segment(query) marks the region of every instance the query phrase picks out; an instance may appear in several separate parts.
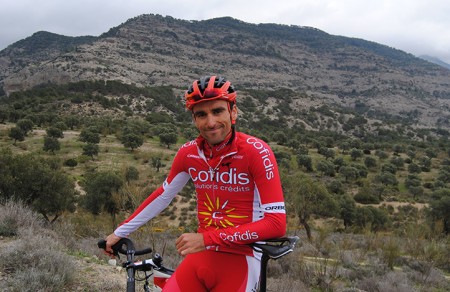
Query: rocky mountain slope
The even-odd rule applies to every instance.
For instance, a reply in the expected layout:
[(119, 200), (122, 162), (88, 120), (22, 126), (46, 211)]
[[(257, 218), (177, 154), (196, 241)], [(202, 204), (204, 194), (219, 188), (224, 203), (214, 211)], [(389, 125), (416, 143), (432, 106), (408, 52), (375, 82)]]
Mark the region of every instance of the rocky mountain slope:
[(143, 15), (129, 20), (96, 38), (90, 37), (70, 38), (42, 32), (14, 44), (0, 52), (0, 84), (5, 95), (41, 84), (53, 83), (60, 84), (85, 80), (116, 80), (139, 86), (168, 85), (183, 90), (193, 79), (203, 75), (214, 74), (224, 75), (233, 81), (238, 90), (256, 89), (269, 90), (288, 88), (295, 92), (290, 105), (295, 110), (325, 104), (339, 108), (366, 110), (364, 114), (379, 113), (406, 118), (413, 117), (412, 125), (418, 127), (450, 127), (450, 70), (398, 50), (379, 44), (363, 40), (331, 35), (313, 28), (272, 24), (251, 24), (227, 17), (201, 21), (189, 21), (154, 15)]

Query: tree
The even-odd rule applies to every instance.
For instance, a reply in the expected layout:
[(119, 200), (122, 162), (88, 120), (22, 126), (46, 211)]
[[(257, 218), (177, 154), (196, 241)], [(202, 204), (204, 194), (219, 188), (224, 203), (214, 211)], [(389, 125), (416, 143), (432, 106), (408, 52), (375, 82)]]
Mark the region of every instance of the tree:
[(66, 123), (62, 121), (57, 121), (59, 122), (54, 123), (53, 127), (60, 129), (62, 131), (64, 131), (68, 129), (68, 127)]
[(314, 214), (327, 217), (337, 215), (339, 212), (338, 204), (328, 192), (325, 186), (318, 181), (315, 181), (310, 178), (305, 176), (300, 173), (295, 173), (294, 175), (283, 177), (283, 185), (286, 189), (286, 193), (288, 195), (293, 208), (299, 219), (300, 224), (303, 225), (310, 240), (312, 239), (311, 229), (309, 223), (312, 215)]
[(152, 156), (151, 159), (151, 163), (154, 168), (156, 168), (157, 172), (159, 172), (160, 168), (161, 167), (163, 166), (161, 161), (161, 157), (157, 156)]
[(388, 164), (383, 164), (381, 168), (382, 173), (383, 172), (387, 172), (390, 173), (394, 175), (396, 174), (398, 169), (395, 165), (391, 163), (386, 163)]
[(23, 131), (25, 136), (33, 129), (34, 124), (31, 120), (27, 119), (22, 119), (18, 121), (16, 125)]
[(145, 118), (145, 119), (152, 124), (165, 123), (173, 123), (174, 121), (173, 117), (168, 114), (169, 113), (161, 112), (149, 112)]
[(306, 146), (302, 145), (299, 145), (295, 150), (295, 154), (298, 156), (303, 155), (307, 155), (309, 154), (309, 150)]
[(336, 157), (333, 161), (333, 165), (334, 164), (336, 169), (338, 169), (343, 166), (347, 164), (343, 157), (342, 156), (338, 156), (340, 157)]
[(75, 189), (73, 181), (61, 171), (61, 167), (57, 161), (53, 159), (45, 159), (34, 154), (23, 154), (14, 156), (10, 151), (2, 151), (0, 154), (0, 162), (2, 166), (0, 170), (0, 197), (3, 199), (9, 199), (13, 198), (21, 201), (30, 206), (36, 211), (43, 215), (46, 220), (53, 223), (64, 211), (74, 211), (76, 198), (78, 193)]
[(422, 171), (427, 172), (429, 172), (431, 170), (432, 162), (430, 157), (426, 156), (423, 156), (419, 158), (419, 163)]
[(376, 160), (372, 156), (368, 156), (366, 157), (365, 157), (364, 161), (364, 165), (368, 168), (373, 168), (377, 166)]
[(402, 145), (397, 144), (393, 146), (393, 151), (397, 154), (401, 153), (405, 151), (405, 147)]
[(111, 215), (112, 219), (113, 227), (115, 227), (115, 216), (118, 211), (118, 205), (113, 195), (119, 191), (123, 184), (123, 179), (115, 173), (108, 171), (98, 172), (87, 174), (84, 184), (86, 192), (83, 203), (85, 208), (93, 214), (97, 215), (101, 213), (101, 211), (105, 211)]
[(411, 173), (421, 173), (422, 171), (421, 167), (415, 163), (413, 162), (408, 165), (408, 172)]
[(403, 168), (404, 164), (404, 159), (400, 157), (393, 157), (390, 159), (390, 163), (394, 165), (399, 169)]
[(355, 201), (361, 204), (376, 204), (380, 203), (380, 197), (374, 189), (370, 186), (363, 186), (354, 197)]
[(9, 112), (8, 110), (4, 108), (0, 108), (0, 123), (4, 123), (7, 118), (9, 117)]
[(389, 219), (385, 211), (381, 209), (372, 207), (371, 205), (367, 207), (360, 207), (356, 209), (355, 220), (355, 224), (361, 228), (365, 228), (370, 227), (370, 231), (379, 231), (385, 229), (389, 223)]
[(24, 141), (25, 137), (23, 130), (16, 126), (16, 127), (11, 128), (9, 132), (8, 136), (14, 140), (14, 143), (12, 144), (16, 145), (16, 142), (19, 141)]
[(92, 158), (97, 155), (98, 155), (99, 151), (99, 146), (96, 144), (90, 143), (86, 143), (88, 144), (83, 145), (82, 150), (83, 148), (83, 155), (84, 155), (88, 156)]
[(133, 180), (138, 180), (139, 178), (139, 172), (137, 168), (133, 166), (128, 166), (125, 170), (125, 179), (127, 183), (128, 183)]
[(297, 163), (300, 167), (301, 166), (305, 167), (308, 172), (313, 172), (312, 159), (309, 155), (305, 154), (300, 154), (302, 155), (297, 155)]
[(277, 142), (277, 144), (281, 145), (285, 145), (287, 142), (288, 138), (285, 132), (279, 131), (278, 131), (274, 133), (273, 132), (272, 139)]
[(445, 188), (432, 192), (432, 200), (430, 203), (430, 215), (431, 219), (435, 222), (442, 222), (442, 230), (446, 235), (450, 234), (450, 189)]
[(380, 150), (376, 150), (375, 153), (376, 156), (380, 158), (379, 159), (383, 160), (388, 158), (388, 154), (384, 151)]
[(340, 194), (340, 195), (345, 193), (344, 187), (341, 181), (336, 179), (334, 180), (333, 180), (327, 184), (327, 188), (330, 193), (335, 194)]
[(418, 175), (412, 174), (409, 174), (405, 180), (405, 186), (409, 189), (411, 187), (416, 187), (421, 186), (421, 179)]
[(374, 181), (382, 184), (387, 186), (391, 185), (392, 186), (396, 186), (398, 185), (398, 181), (396, 177), (392, 173), (386, 172), (381, 172), (381, 173), (376, 175), (374, 179)]
[(127, 148), (131, 148), (131, 150), (137, 149), (138, 148), (142, 145), (144, 141), (143, 136), (135, 133), (128, 133), (124, 135), (123, 134), (121, 141), (123, 145)]
[(323, 175), (328, 175), (326, 176), (334, 177), (335, 175), (335, 171), (334, 164), (330, 161), (326, 160), (323, 160), (319, 161), (316, 168), (318, 169), (316, 170), (322, 172)]
[(47, 136), (55, 138), (64, 138), (64, 136), (63, 131), (59, 128), (55, 127), (51, 127), (46, 130)]
[(339, 201), (340, 209), (340, 215), (343, 220), (344, 224), (344, 227), (347, 228), (353, 225), (355, 220), (356, 214), (356, 203), (350, 196), (346, 195), (341, 197)]
[(80, 120), (77, 116), (71, 115), (65, 117), (65, 124), (72, 130), (80, 124)]
[(48, 152), (48, 151), (52, 153), (53, 155), (56, 151), (60, 150), (60, 144), (57, 138), (49, 136), (45, 136), (44, 139), (44, 143), (43, 150)]
[(97, 129), (92, 127), (91, 127), (83, 129), (80, 133), (79, 140), (83, 142), (94, 144), (98, 144), (100, 141), (100, 134), (99, 134)]
[(352, 166), (343, 166), (339, 168), (339, 174), (345, 178), (345, 182), (350, 182), (355, 180), (359, 178), (359, 176), (358, 169)]
[(175, 132), (171, 131), (167, 132), (164, 132), (159, 134), (159, 136), (160, 142), (166, 145), (169, 150), (170, 146), (170, 145), (175, 144), (177, 141), (178, 136), (177, 135)]
[(322, 155), (327, 159), (329, 158), (333, 158), (335, 155), (335, 151), (333, 149), (325, 147), (321, 147), (318, 149), (318, 153)]
[(353, 148), (350, 151), (350, 155), (352, 159), (352, 160), (356, 160), (361, 157), (363, 156), (363, 152), (359, 149)]

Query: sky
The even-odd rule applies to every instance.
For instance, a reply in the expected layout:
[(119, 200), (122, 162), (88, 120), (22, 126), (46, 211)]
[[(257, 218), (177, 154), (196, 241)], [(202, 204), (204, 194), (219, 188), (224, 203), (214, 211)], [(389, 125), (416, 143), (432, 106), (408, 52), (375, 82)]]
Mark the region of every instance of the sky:
[(220, 17), (229, 16), (250, 23), (271, 23), (315, 27), (330, 34), (363, 39), (386, 45), (418, 56), (425, 55), (436, 57), (450, 64), (450, 1), (446, 0), (261, 0), (257, 1), (253, 0), (0, 0), (0, 50), (39, 31), (46, 31), (68, 36), (99, 35), (131, 18), (144, 14), (158, 14), (186, 20), (203, 20)]

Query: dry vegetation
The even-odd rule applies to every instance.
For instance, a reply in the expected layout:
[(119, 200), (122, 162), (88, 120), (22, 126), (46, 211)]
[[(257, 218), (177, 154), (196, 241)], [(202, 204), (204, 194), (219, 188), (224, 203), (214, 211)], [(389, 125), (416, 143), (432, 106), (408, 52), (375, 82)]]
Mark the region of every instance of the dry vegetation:
[[(411, 222), (404, 229), (387, 233), (364, 230), (357, 234), (342, 231), (342, 223), (338, 220), (326, 220), (318, 218), (312, 221), (313, 237), (310, 242), (303, 230), (298, 228), (298, 220), (292, 213), (289, 219), (289, 235), (300, 235), (301, 243), (293, 253), (277, 261), (270, 261), (268, 286), (271, 291), (448, 291), (450, 287), (449, 269), (450, 247), (449, 237), (430, 236), (431, 232), (423, 221)], [(112, 231), (110, 215), (95, 216), (79, 209), (74, 213), (66, 213), (52, 225), (43, 222), (40, 217), (19, 203), (3, 202), (0, 208), (0, 275), (5, 291), (124, 291), (125, 275), (123, 269), (106, 264), (108, 260), (96, 247), (96, 242)], [(149, 184), (155, 186), (161, 181), (169, 169), (168, 165), (158, 173), (148, 165), (149, 155), (153, 152), (163, 153), (166, 162), (170, 160), (175, 150), (167, 150), (155, 140), (149, 140), (139, 149), (132, 152), (124, 149), (113, 136), (102, 136), (100, 156), (92, 160), (86, 160), (77, 167), (64, 170), (76, 179), (81, 179), (86, 169), (122, 169), (127, 165), (135, 165), (140, 170), (140, 179), (134, 184), (128, 185), (126, 191), (134, 195), (136, 205), (147, 195)], [(189, 196), (179, 196), (164, 213), (132, 235), (139, 247), (149, 246), (164, 255), (166, 266), (175, 267), (181, 260), (175, 250), (173, 242), (183, 229), (177, 229), (180, 225), (190, 228), (195, 226), (195, 206)], [(68, 131), (61, 141), (62, 147), (60, 155), (64, 158), (81, 156), (77, 131)], [(42, 131), (36, 130), (27, 139), (13, 148), (17, 153), (30, 152), (39, 152), (42, 145)], [(410, 207), (411, 203), (393, 202), (384, 202), (378, 207), (387, 208), (393, 204), (395, 213), (405, 204)], [(414, 204), (414, 209), (420, 210), (423, 204)], [(12, 142), (3, 135), (4, 142)], [(118, 221), (128, 214), (120, 214)], [(6, 131), (7, 126), (3, 125), (1, 131)]]
[[(449, 256), (448, 243), (444, 240), (426, 240), (416, 233), (401, 237), (381, 234), (348, 234), (331, 232), (324, 229), (318, 229), (310, 243), (300, 231), (301, 243), (293, 253), (279, 260), (270, 262), (268, 286), (269, 291), (441, 291), (447, 291), (450, 287), (450, 279), (437, 267), (447, 264)], [(88, 215), (82, 216), (89, 224), (90, 233), (99, 235), (79, 237), (80, 227), (68, 222), (56, 224), (52, 226), (45, 225), (38, 216), (20, 203), (8, 202), (0, 206), (0, 275), (4, 291), (124, 291), (125, 283), (125, 270), (107, 264), (107, 257), (101, 254), (96, 247), (96, 242), (103, 232), (104, 222), (92, 220)], [(133, 238), (140, 248), (149, 245), (163, 254), (166, 266), (176, 266), (181, 260), (174, 250), (173, 243), (177, 235), (177, 231), (155, 232), (143, 230), (134, 234)]]

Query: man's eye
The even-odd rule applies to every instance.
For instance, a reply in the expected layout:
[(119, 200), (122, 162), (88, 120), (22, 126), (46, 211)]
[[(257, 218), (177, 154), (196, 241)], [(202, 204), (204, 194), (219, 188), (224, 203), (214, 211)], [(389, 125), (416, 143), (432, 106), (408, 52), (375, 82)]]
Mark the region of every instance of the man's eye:
[(207, 114), (203, 113), (195, 113), (194, 116), (198, 118), (203, 117)]
[(217, 115), (222, 113), (223, 111), (223, 109), (216, 109), (218, 110), (213, 110), (213, 114)]

